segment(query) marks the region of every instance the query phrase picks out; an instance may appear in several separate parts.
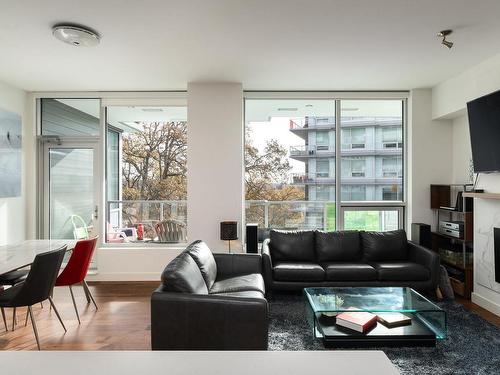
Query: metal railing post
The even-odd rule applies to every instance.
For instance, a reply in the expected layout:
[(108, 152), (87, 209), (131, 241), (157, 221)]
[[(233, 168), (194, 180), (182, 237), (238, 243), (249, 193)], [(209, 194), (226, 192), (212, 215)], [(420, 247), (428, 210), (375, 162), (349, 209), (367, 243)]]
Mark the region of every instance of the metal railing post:
[(269, 201), (266, 200), (264, 204), (265, 209), (264, 216), (264, 226), (265, 228), (269, 228)]

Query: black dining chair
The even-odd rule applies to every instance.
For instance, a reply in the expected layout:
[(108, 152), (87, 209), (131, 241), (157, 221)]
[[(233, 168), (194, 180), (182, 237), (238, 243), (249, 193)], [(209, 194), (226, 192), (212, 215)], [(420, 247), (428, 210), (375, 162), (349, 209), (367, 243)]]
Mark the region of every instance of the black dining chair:
[(40, 351), (40, 342), (37, 329), (36, 324), (32, 310), (32, 305), (36, 304), (48, 299), (66, 333), (66, 328), (56, 308), (51, 296), (66, 250), (66, 245), (62, 248), (37, 255), (35, 258), (25, 281), (17, 284), (6, 290), (0, 294), (0, 308), (14, 308), (27, 306), (29, 315), (31, 320), (38, 348)]

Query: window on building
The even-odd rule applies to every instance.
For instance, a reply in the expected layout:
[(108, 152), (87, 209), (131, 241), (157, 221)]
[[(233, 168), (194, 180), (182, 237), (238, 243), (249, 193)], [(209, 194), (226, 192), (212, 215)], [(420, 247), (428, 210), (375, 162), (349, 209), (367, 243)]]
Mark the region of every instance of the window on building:
[(382, 128), (382, 140), (383, 148), (387, 149), (391, 149), (402, 148), (402, 130), (401, 126), (390, 126), (388, 127)]
[(316, 186), (316, 199), (320, 201), (327, 201), (331, 200), (330, 196), (331, 192), (332, 189), (328, 186)]
[(106, 228), (106, 243), (165, 243), (186, 242), (187, 204), (187, 112), (186, 107), (166, 107), (112, 106), (106, 109), (107, 136), (106, 165), (107, 203)]
[(329, 177), (330, 171), (329, 173), (330, 165), (329, 160), (327, 159), (318, 159), (316, 162), (316, 177)]
[(382, 159), (382, 176), (386, 178), (394, 178), (401, 177), (402, 169), (401, 171), (402, 164), (400, 158), (396, 157), (385, 157), (383, 158)]
[(343, 177), (357, 177), (355, 178), (365, 177), (366, 173), (366, 161), (364, 157), (346, 157), (342, 159)]
[(319, 151), (329, 150), (330, 146), (329, 133), (328, 131), (317, 131), (316, 134), (316, 149)]
[(343, 185), (342, 188), (341, 197), (342, 201), (362, 201), (366, 200), (366, 187), (361, 185), (362, 186), (352, 185)]
[(364, 149), (366, 145), (366, 130), (362, 126), (357, 128), (351, 128), (343, 129), (342, 134), (343, 139), (342, 140), (343, 149)]

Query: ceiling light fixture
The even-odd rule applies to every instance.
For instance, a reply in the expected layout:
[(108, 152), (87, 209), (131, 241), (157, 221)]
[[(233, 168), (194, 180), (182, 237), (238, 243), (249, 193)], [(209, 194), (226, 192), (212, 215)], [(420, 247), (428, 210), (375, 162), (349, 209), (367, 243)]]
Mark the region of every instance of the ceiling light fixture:
[(452, 48), (454, 43), (446, 40), (446, 37), (450, 35), (453, 31), (449, 29), (445, 30), (443, 30), (438, 33), (437, 36), (437, 37), (442, 38), (441, 44), (442, 44), (448, 48), (449, 49), (451, 49)]
[(92, 30), (85, 27), (65, 24), (53, 26), (52, 32), (55, 38), (65, 43), (78, 47), (82, 46), (86, 47), (90, 47), (97, 46), (99, 43), (101, 38), (99, 34)]
[(277, 108), (278, 111), (297, 111), (298, 109), (299, 108), (288, 107), (290, 108), (282, 107), (281, 108)]

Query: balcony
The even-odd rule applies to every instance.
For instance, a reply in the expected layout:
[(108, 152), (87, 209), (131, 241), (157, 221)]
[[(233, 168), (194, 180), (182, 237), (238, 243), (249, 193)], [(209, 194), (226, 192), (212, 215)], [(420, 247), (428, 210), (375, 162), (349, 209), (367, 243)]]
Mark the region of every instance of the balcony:
[(304, 139), (307, 139), (307, 132), (310, 130), (316, 131), (317, 130), (331, 130), (335, 129), (335, 122), (333, 118), (332, 121), (321, 122), (317, 122), (312, 119), (306, 118), (296, 119), (290, 120), (289, 127), (290, 131)]
[(308, 173), (310, 174), (302, 173), (295, 173), (291, 174), (291, 183), (295, 185), (308, 185), (312, 184), (323, 185), (321, 184), (331, 185), (335, 184), (335, 178), (329, 177), (329, 173), (318, 172), (316, 173)]
[(335, 230), (335, 223), (336, 207), (335, 202), (329, 201), (278, 201), (256, 200), (248, 200), (245, 202), (246, 208), (246, 223), (258, 223), (259, 228), (266, 228), (296, 230), (318, 229), (329, 230)]
[(300, 145), (298, 146), (291, 146), (289, 150), (291, 158), (301, 161), (305, 161), (305, 159), (313, 158), (334, 157), (335, 155), (335, 151), (334, 146), (324, 145)]
[(113, 243), (183, 243), (187, 242), (186, 230), (187, 220), (187, 202), (184, 200), (178, 200), (174, 201), (170, 200), (114, 200), (107, 202), (107, 216), (109, 221), (106, 226), (106, 243)]

